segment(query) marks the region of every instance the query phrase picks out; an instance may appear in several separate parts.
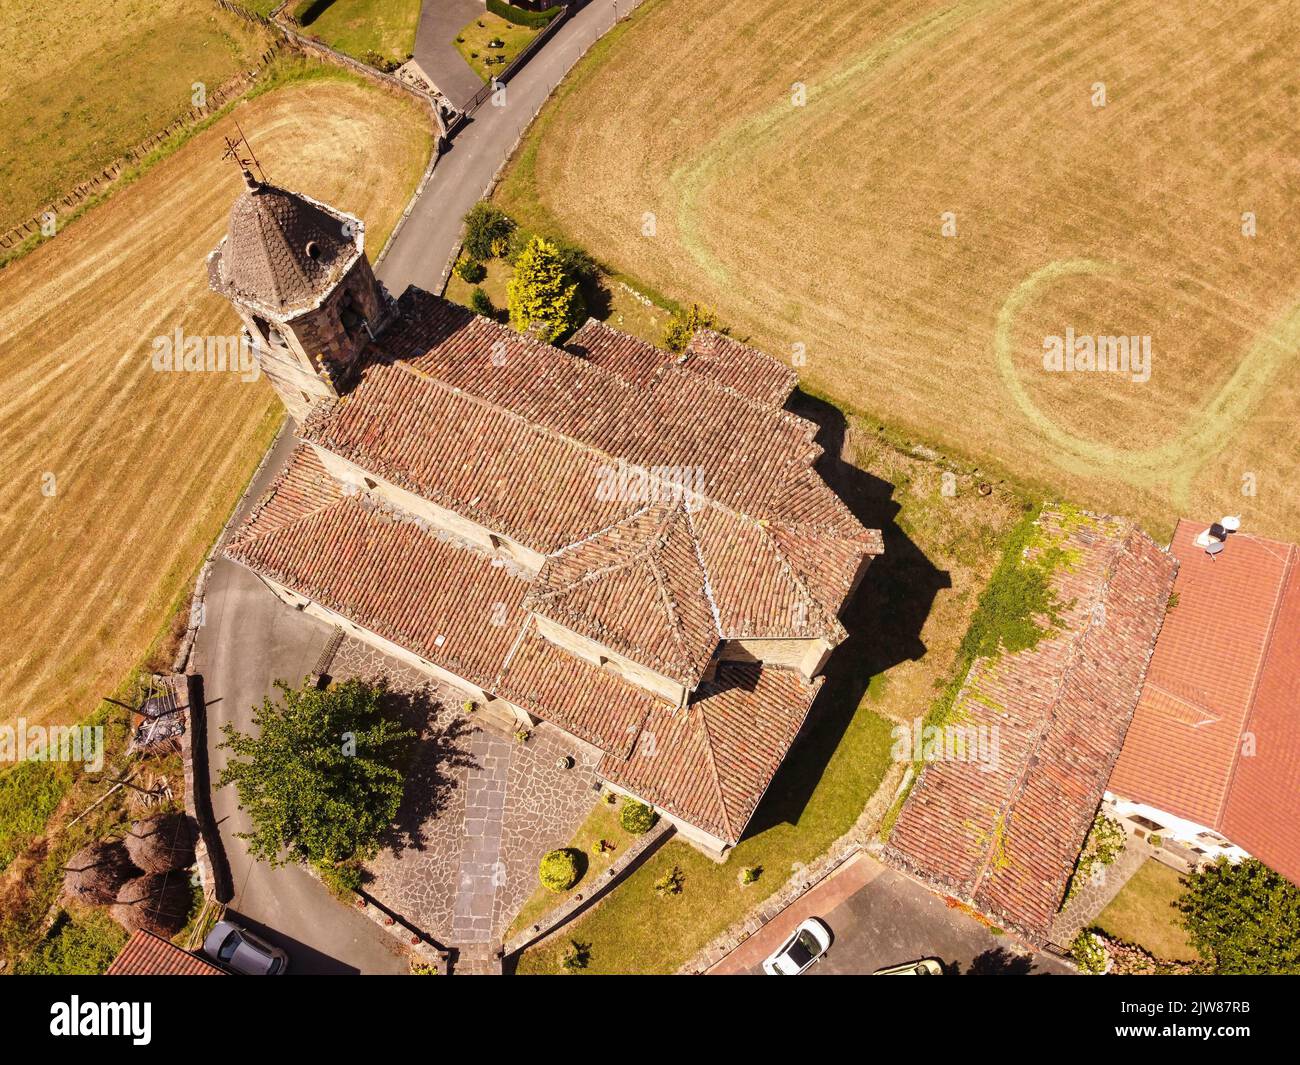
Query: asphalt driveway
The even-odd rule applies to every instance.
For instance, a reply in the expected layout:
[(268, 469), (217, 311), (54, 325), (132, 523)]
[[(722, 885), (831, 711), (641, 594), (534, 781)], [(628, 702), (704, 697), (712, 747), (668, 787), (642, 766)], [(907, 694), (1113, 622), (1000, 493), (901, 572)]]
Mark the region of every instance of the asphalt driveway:
[(423, 0), (413, 53), (416, 62), (438, 88), (458, 109), (462, 109), (484, 83), (465, 61), (453, 43), (457, 33), (472, 20), (481, 16), (485, 10), (484, 0)]
[(880, 969), (923, 958), (938, 958), (948, 975), (1066, 975), (1074, 970), (1054, 957), (1028, 949), (1008, 935), (996, 933), (986, 925), (905, 876), (864, 854), (838, 874), (807, 893), (710, 971), (714, 974), (761, 975), (761, 961), (776, 949), (805, 916), (818, 916), (831, 930), (834, 940), (828, 953), (807, 975), (868, 975)]

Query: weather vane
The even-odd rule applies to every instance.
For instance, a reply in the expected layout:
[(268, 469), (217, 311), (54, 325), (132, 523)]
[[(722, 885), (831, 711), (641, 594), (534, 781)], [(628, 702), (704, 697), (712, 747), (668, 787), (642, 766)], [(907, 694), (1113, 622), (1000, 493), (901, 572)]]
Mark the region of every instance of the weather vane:
[(266, 181), (264, 172), (247, 138), (237, 120), (234, 120), (239, 136), (233, 140), (227, 136), (223, 138), (227, 147), (222, 157), (234, 160), (241, 170), (251, 173), (251, 169), (255, 167), (261, 181)]

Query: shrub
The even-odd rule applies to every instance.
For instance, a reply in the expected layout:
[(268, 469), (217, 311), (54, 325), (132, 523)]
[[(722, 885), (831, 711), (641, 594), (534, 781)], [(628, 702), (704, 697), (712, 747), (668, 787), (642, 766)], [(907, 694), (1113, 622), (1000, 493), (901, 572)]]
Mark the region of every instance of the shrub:
[(629, 799), (624, 804), (620, 814), (620, 821), (624, 829), (631, 834), (636, 835), (644, 834), (656, 823), (657, 816), (653, 808), (643, 803)]
[(515, 271), (507, 286), (510, 324), (521, 332), (532, 332), (544, 341), (558, 341), (578, 327), (585, 316), (585, 307), (576, 283), (569, 279), (556, 246), (539, 237), (533, 237), (515, 265)]
[(1112, 864), (1124, 849), (1127, 839), (1127, 835), (1121, 823), (1098, 810), (1079, 857), (1065, 896), (1067, 902), (1073, 898), (1085, 883), (1104, 875), (1104, 868)]
[(487, 317), (495, 317), (496, 310), (489, 296), (482, 287), (475, 287), (471, 294), (470, 305), (472, 310), (477, 314)]
[(351, 902), (353, 897), (360, 892), (363, 882), (362, 868), (355, 862), (346, 862), (336, 864), (320, 863), (315, 866), (322, 880), (336, 897), (346, 902)]
[(587, 943), (580, 943), (572, 939), (561, 957), (561, 966), (567, 973), (587, 968), (590, 956), (591, 945)]
[(552, 891), (557, 893), (569, 890), (577, 883), (580, 873), (576, 852), (568, 848), (551, 851), (544, 855), (539, 864), (539, 879), (543, 886)]
[(713, 311), (697, 304), (692, 304), (688, 312), (676, 312), (663, 330), (663, 345), (667, 350), (679, 354), (683, 352), (697, 329), (708, 328), (726, 334), (729, 330), (718, 325)]
[(518, 8), (502, 0), (487, 0), (487, 10), (513, 24), (536, 28), (544, 27), (559, 14), (561, 7), (558, 5), (543, 11), (534, 11)]
[(455, 270), (458, 276), (467, 283), (476, 285), (486, 277), (487, 270), (480, 261), (470, 258), (461, 258), (457, 263)]
[(593, 285), (598, 281), (601, 269), (599, 264), (585, 249), (561, 240), (554, 242), (563, 268), (570, 278), (583, 286)]
[(64, 911), (59, 913), (45, 939), (34, 952), (17, 963), (14, 971), (19, 975), (98, 975), (103, 973), (125, 944), (128, 934), (102, 910), (90, 909), (75, 917)]
[(758, 881), (762, 871), (761, 867), (746, 867), (741, 870), (740, 877), (740, 882), (744, 885), (749, 885)]
[(655, 883), (655, 890), (662, 897), (677, 895), (681, 893), (684, 885), (685, 877), (679, 867), (675, 866)]
[(481, 262), (504, 254), (511, 235), (517, 227), (513, 220), (504, 212), (487, 201), (479, 201), (463, 218), (466, 226), (464, 249), (468, 257)]
[(1109, 956), (1100, 938), (1090, 931), (1085, 929), (1076, 936), (1071, 948), (1071, 954), (1082, 972), (1090, 974), (1101, 974), (1105, 972)]

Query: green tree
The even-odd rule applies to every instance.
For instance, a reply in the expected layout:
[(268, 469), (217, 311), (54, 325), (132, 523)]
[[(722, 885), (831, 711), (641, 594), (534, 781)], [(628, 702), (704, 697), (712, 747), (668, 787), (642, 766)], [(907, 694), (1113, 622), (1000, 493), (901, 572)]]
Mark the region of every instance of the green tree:
[(562, 338), (580, 325), (585, 315), (585, 307), (577, 285), (565, 269), (563, 260), (556, 246), (540, 237), (533, 237), (515, 264), (514, 274), (507, 286), (508, 304), (511, 325), (519, 331), (535, 331), (541, 339), (552, 341)]
[(404, 766), (416, 733), (393, 719), (385, 708), (386, 688), (352, 679), (322, 691), (308, 682), (296, 690), (279, 681), (282, 704), (268, 697), (254, 715), (254, 735), (243, 734), (227, 723), (221, 748), (232, 751), (232, 759), (220, 775), (219, 786), (235, 785), (241, 805), (252, 819), (253, 831), (241, 834), (254, 857), (274, 865), (301, 860), (330, 865), (373, 854), (381, 835), (393, 824), (403, 794)]
[(725, 334), (729, 332), (728, 328), (718, 326), (714, 311), (693, 303), (687, 312), (677, 311), (665, 326), (663, 333), (663, 346), (669, 351), (680, 354), (685, 350), (695, 332), (704, 327)]
[(465, 216), (466, 231), (464, 241), (464, 250), (471, 259), (481, 262), (504, 255), (512, 232), (516, 227), (514, 221), (500, 209), (485, 201), (479, 201)]
[(1188, 890), (1177, 904), (1193, 944), (1219, 974), (1300, 974), (1300, 888), (1253, 858), (1234, 865), (1221, 858), (1215, 865), (1190, 878)]

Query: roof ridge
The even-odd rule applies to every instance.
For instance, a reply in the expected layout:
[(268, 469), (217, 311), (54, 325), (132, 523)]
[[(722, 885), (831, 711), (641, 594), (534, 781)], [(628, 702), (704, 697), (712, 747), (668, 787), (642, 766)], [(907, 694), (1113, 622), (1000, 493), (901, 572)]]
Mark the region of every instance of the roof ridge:
[(701, 716), (701, 727), (705, 741), (704, 746), (709, 767), (711, 780), (717, 799), (721, 815), (722, 825), (729, 839), (735, 835), (726, 803), (714, 748), (714, 740), (710, 726), (709, 717), (704, 707), (708, 699), (693, 703), (689, 703), (683, 708), (683, 712), (690, 714), (693, 708), (698, 708)]
[[(272, 480), (241, 523), (237, 526), (238, 531), (247, 530), (272, 502), (284, 483), (294, 472), (293, 454), (290, 459)], [(339, 487), (339, 482), (321, 468), (325, 476), (338, 493), (338, 497), (306, 510), (295, 519), (294, 525), (300, 520), (335, 506), (344, 496)], [(219, 545), (222, 550), (243, 544), (249, 544), (263, 539), (277, 530), (273, 529), (263, 531), (254, 535), (237, 535)], [(313, 452), (312, 457), (317, 458)]]

